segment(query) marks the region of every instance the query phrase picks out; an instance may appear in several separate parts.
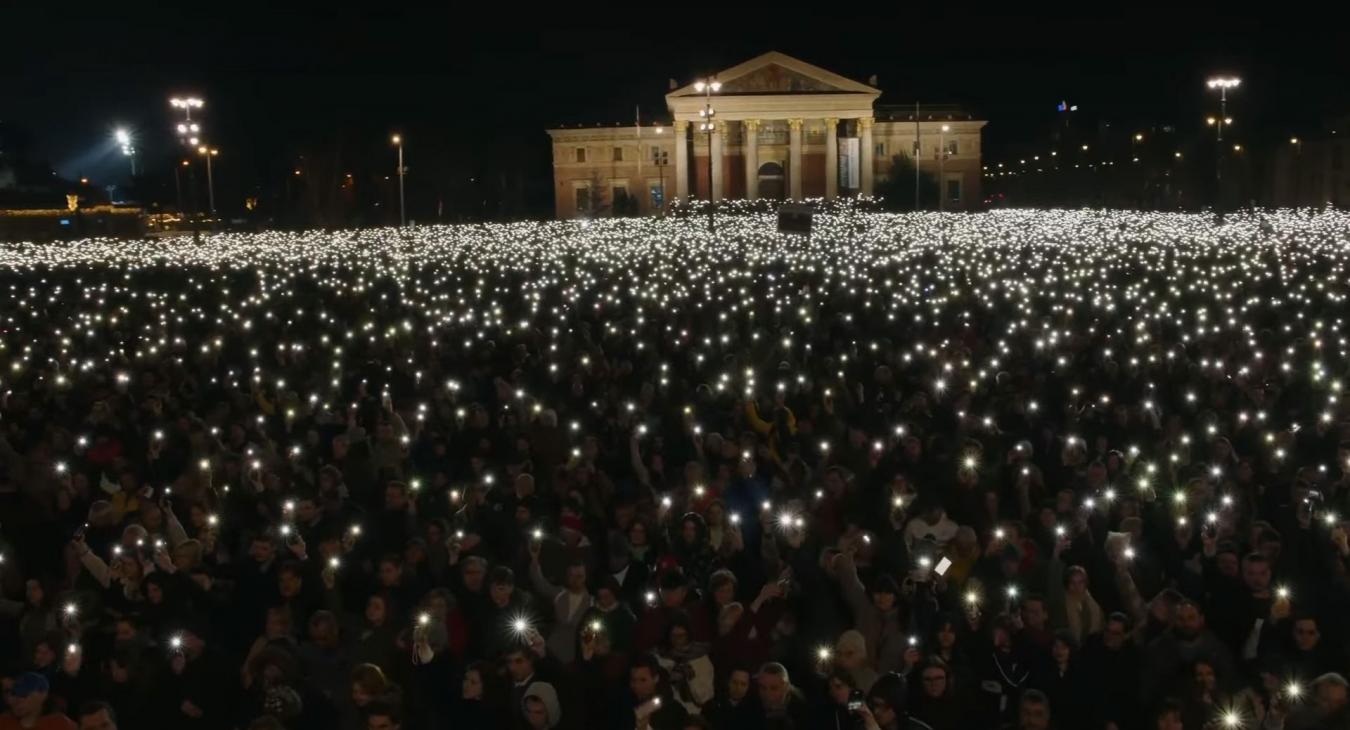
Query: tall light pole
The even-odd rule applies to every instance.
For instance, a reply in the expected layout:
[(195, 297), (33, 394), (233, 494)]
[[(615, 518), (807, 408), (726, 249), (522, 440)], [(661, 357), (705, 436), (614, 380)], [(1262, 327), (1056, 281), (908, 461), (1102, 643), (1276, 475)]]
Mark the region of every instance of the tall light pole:
[(1301, 158), (1302, 140), (1296, 136), (1290, 138), (1290, 144), (1294, 146), (1295, 150), (1294, 179), (1294, 194), (1295, 206), (1302, 205), (1301, 192)]
[(694, 85), (696, 92), (705, 93), (705, 108), (699, 112), (703, 121), (700, 124), (700, 130), (706, 132), (708, 141), (708, 160), (709, 182), (708, 198), (709, 202), (709, 231), (715, 230), (715, 222), (714, 213), (715, 203), (713, 193), (714, 184), (713, 177), (713, 136), (715, 129), (714, 117), (715, 111), (711, 105), (711, 94), (720, 91), (721, 83), (711, 77), (697, 81)]
[(945, 134), (950, 131), (950, 125), (944, 124), (940, 126), (939, 143), (939, 174), (938, 178), (939, 206), (939, 212), (943, 211), (945, 207), (945, 180), (944, 176), (945, 168), (945, 159), (947, 155), (947, 149), (945, 146)]
[[(1220, 118), (1226, 123), (1232, 123), (1227, 119), (1226, 108), (1226, 91), (1240, 86), (1241, 81), (1238, 77), (1213, 77), (1206, 82), (1209, 89), (1218, 89), (1220, 94), (1221, 108)], [(1218, 125), (1218, 141), (1222, 141), (1222, 131), (1224, 124)]]
[(124, 155), (129, 158), (132, 178), (136, 177), (136, 167), (134, 141), (130, 132), (124, 128), (117, 128), (114, 132), (115, 141), (121, 146), (121, 150)]
[(216, 213), (216, 208), (214, 200), (213, 171), (212, 162), (212, 158), (220, 153), (218, 149), (202, 146), (198, 148), (198, 153), (205, 157), (206, 161), (208, 181), (208, 197), (209, 209), (213, 217)]
[(403, 152), (403, 140), (400, 134), (394, 134), (391, 139), (392, 143), (397, 147), (398, 163), (399, 200), (400, 222), (400, 227), (406, 227), (406, 216), (404, 186), (404, 180), (405, 170)]
[[(204, 108), (204, 100), (197, 97), (174, 97), (168, 101), (173, 108), (182, 110), (184, 114), (183, 121), (178, 123), (175, 128), (180, 143), (195, 148), (200, 144), (200, 125), (192, 120), (192, 110)], [(189, 166), (189, 181), (190, 195), (193, 201), (194, 213), (198, 211), (195, 183), (195, 170)], [(180, 213), (182, 205), (180, 193)]]
[(1218, 119), (1210, 118), (1213, 124), (1217, 127), (1215, 172), (1216, 186), (1216, 204), (1221, 201), (1221, 191), (1220, 186), (1222, 162), (1224, 155), (1222, 143), (1223, 139), (1222, 131), (1224, 127), (1231, 124), (1232, 120), (1226, 115), (1226, 94), (1229, 89), (1236, 89), (1242, 81), (1237, 77), (1230, 77), (1220, 76), (1208, 78), (1207, 87), (1212, 90), (1216, 89), (1220, 92), (1221, 112)]

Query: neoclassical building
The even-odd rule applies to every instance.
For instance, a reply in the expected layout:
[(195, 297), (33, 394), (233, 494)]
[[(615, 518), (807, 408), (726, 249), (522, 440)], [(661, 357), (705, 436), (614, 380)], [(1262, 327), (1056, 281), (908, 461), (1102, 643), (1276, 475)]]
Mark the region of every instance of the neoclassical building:
[[(774, 51), (716, 73), (717, 89), (711, 96), (703, 82), (672, 89), (666, 96), (668, 119), (660, 123), (550, 129), (557, 217), (567, 218), (624, 209), (649, 213), (682, 198), (795, 199), (873, 194), (879, 180), (885, 180), (897, 155), (912, 160), (917, 140), (919, 169), (937, 179), (947, 210), (969, 209), (980, 204), (980, 136), (984, 122), (951, 108), (888, 107), (877, 103), (881, 90)], [(710, 104), (714, 112), (708, 125), (704, 113)]]

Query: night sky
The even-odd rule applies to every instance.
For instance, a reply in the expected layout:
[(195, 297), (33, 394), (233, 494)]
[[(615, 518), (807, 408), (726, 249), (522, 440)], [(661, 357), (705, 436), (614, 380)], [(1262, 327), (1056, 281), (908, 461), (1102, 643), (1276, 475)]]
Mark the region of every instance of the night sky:
[(203, 119), (211, 142), (222, 149), (218, 172), (223, 197), (276, 185), (305, 150), (342, 148), (341, 166), (369, 175), (394, 165), (387, 135), (396, 129), (407, 134), (410, 177), (454, 178), (496, 173), (545, 181), (531, 187), (531, 213), (547, 212), (549, 161), (545, 128), (562, 123), (632, 121), (636, 103), (647, 118), (663, 114), (667, 78), (684, 81), (774, 49), (862, 81), (877, 74), (885, 103), (959, 103), (986, 119), (986, 159), (1043, 140), (1061, 98), (1114, 125), (1200, 124), (1216, 103), (1202, 83), (1211, 72), (1234, 72), (1245, 80), (1229, 107), (1247, 140), (1304, 133), (1329, 115), (1350, 111), (1349, 33), (1300, 13), (1286, 21), (1139, 11), (1126, 18), (999, 15), (976, 18), (856, 14), (857, 4), (842, 4), (837, 13), (808, 15), (785, 7), (744, 16), (710, 9), (675, 20), (677, 5), (658, 15), (621, 4), (582, 5), (567, 23), (522, 25), (530, 12), (522, 5), (474, 18), (459, 9), (370, 14), (347, 11), (277, 12), (267, 6), (221, 11), (160, 8), (148, 12), (111, 5), (83, 11), (62, 4), (11, 3), (0, 28), (0, 122), (31, 139), (30, 152), (67, 177), (125, 177), (125, 163), (110, 136), (118, 123), (136, 130), (147, 167), (173, 165), (170, 95), (194, 93), (208, 100)]

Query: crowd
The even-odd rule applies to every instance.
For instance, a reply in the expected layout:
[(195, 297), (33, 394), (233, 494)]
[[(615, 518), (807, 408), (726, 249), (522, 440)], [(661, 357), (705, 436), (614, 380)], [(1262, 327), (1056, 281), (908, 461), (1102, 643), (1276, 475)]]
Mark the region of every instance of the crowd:
[(714, 234), (703, 217), (206, 236), (201, 239), (0, 246), (0, 640), (5, 706), (0, 728), (366, 730), (476, 728), (650, 730), (988, 730), (1350, 729), (1347, 544), (1350, 474), (1346, 301), (1350, 216), (1332, 211), (1269, 211), (1228, 216), (1041, 211), (887, 216), (840, 205), (821, 213), (810, 238), (778, 235), (766, 214), (720, 215)]

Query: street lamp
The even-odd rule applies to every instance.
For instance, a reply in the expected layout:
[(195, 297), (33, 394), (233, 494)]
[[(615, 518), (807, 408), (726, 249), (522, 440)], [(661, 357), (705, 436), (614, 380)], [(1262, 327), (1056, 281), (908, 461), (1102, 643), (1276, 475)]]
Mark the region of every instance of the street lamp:
[(709, 231), (715, 230), (713, 186), (713, 135), (715, 128), (714, 117), (715, 111), (711, 105), (711, 94), (720, 91), (721, 83), (712, 77), (694, 82), (694, 87), (697, 92), (705, 94), (705, 108), (700, 111), (701, 122), (699, 129), (707, 134), (709, 151), (708, 158), (709, 184), (708, 198), (709, 202)]
[(1296, 136), (1290, 138), (1290, 144), (1295, 147), (1294, 178), (1295, 178), (1294, 189), (1294, 194), (1295, 204), (1301, 204), (1301, 165), (1301, 158), (1302, 140)]
[(399, 195), (400, 227), (406, 227), (406, 216), (404, 186), (404, 180), (405, 170), (403, 156), (403, 140), (400, 134), (394, 134), (391, 138), (392, 143), (397, 147), (398, 155), (398, 166), (397, 170), (399, 185)]
[[(1208, 89), (1218, 89), (1221, 97), (1221, 112), (1220, 116), (1224, 121), (1225, 124), (1231, 124), (1231, 120), (1227, 118), (1226, 109), (1226, 94), (1227, 90), (1236, 88), (1240, 85), (1241, 81), (1238, 77), (1212, 77), (1207, 82)], [(1222, 142), (1222, 129), (1223, 125), (1218, 125), (1218, 141)]]
[[(200, 142), (201, 126), (192, 120), (192, 113), (194, 109), (200, 109), (204, 107), (204, 100), (198, 97), (174, 97), (169, 100), (171, 107), (182, 110), (184, 114), (183, 120), (177, 124), (175, 128), (180, 143), (196, 148)], [(195, 214), (199, 212), (199, 207), (195, 184), (195, 170), (189, 166), (189, 189)], [(181, 186), (180, 185), (179, 205), (181, 213), (182, 207)], [(188, 166), (185, 160), (184, 166)]]
[(1228, 90), (1237, 88), (1242, 81), (1236, 77), (1211, 77), (1207, 82), (1207, 87), (1212, 90), (1219, 89), (1221, 106), (1219, 119), (1210, 118), (1210, 123), (1216, 126), (1216, 157), (1215, 162), (1216, 202), (1221, 194), (1221, 179), (1223, 130), (1224, 126), (1230, 125), (1233, 121), (1226, 115), (1226, 94)]
[(197, 149), (199, 154), (205, 157), (206, 161), (208, 180), (208, 201), (210, 211), (214, 217), (216, 211), (214, 200), (213, 171), (212, 158), (220, 153), (218, 149), (202, 146)]
[(945, 134), (950, 131), (950, 125), (944, 124), (940, 126), (939, 143), (939, 178), (938, 182), (939, 194), (939, 212), (943, 212), (945, 205), (945, 160), (948, 153), (945, 143)]
[(130, 132), (124, 128), (117, 128), (114, 132), (114, 139), (120, 145), (123, 155), (129, 158), (131, 169), (131, 174), (133, 178), (136, 176), (136, 167), (134, 141)]

